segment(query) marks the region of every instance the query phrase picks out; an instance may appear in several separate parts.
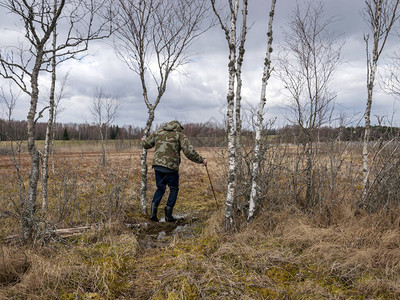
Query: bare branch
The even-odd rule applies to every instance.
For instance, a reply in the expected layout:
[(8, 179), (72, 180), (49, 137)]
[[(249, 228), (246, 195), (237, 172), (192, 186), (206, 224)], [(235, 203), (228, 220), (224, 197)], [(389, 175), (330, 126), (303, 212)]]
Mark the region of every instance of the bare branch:
[(278, 59), (279, 61), (279, 71), (277, 75), (284, 85), (284, 89), (291, 95), (292, 100), (295, 104), (296, 122), (304, 128), (311, 128), (322, 125), (326, 121), (325, 117), (330, 105), (335, 98), (335, 94), (330, 92), (331, 84), (334, 72), (342, 61), (341, 56), (341, 50), (344, 43), (338, 39), (340, 36), (332, 34), (328, 31), (328, 27), (335, 21), (333, 18), (325, 18), (322, 3), (314, 4), (309, 2), (303, 12), (299, 5), (291, 17), (292, 18), (285, 33), (285, 40), (286, 44), (282, 46), (281, 54)]

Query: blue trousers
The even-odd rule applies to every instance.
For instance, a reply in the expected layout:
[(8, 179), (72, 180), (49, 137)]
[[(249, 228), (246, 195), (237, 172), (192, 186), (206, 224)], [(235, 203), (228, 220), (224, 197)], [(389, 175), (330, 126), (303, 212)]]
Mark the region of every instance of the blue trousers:
[(152, 202), (157, 208), (166, 190), (167, 184), (170, 190), (170, 191), (167, 203), (167, 206), (174, 207), (176, 202), (179, 190), (179, 172), (162, 172), (155, 170), (155, 176), (157, 189), (154, 195)]

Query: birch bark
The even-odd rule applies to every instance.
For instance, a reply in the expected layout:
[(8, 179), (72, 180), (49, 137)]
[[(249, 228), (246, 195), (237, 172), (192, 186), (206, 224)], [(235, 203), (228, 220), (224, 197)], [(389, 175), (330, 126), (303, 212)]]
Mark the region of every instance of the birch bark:
[(36, 126), (35, 117), (39, 94), (38, 81), (39, 71), (43, 52), (42, 49), (38, 49), (37, 56), (31, 79), (31, 87), (32, 91), (31, 94), (30, 109), (27, 118), (28, 144), (28, 149), (31, 159), (31, 168), (29, 178), (28, 193), (28, 197), (23, 209), (22, 219), (23, 239), (27, 241), (33, 240), (34, 229), (35, 225), (35, 207), (37, 196), (37, 187), (39, 176), (39, 169), (40, 159), (38, 151), (35, 144), (35, 124)]
[[(140, 195), (141, 213), (146, 215), (147, 211), (147, 202), (146, 198), (147, 190), (147, 175), (148, 171), (147, 162), (147, 150), (144, 148), (142, 148), (141, 161), (141, 186)], [(154, 120), (154, 114), (155, 108), (152, 107), (154, 106), (149, 105), (148, 108), (148, 118), (144, 132), (143, 138), (144, 137), (148, 137)]]
[[(57, 34), (56, 27), (54, 27), (53, 34), (53, 39), (52, 44), (53, 50), (51, 62), (52, 66), (51, 77), (51, 86), (49, 98), (49, 118), (47, 122), (46, 129), (44, 148), (42, 163), (42, 172), (41, 176), (42, 186), (42, 210), (47, 210), (48, 190), (48, 180), (49, 176), (48, 172), (49, 160), (50, 147), (50, 143), (52, 143), (52, 135), (54, 115), (55, 105), (55, 95), (56, 73), (56, 54), (57, 38)], [(54, 0), (53, 13), (55, 18), (57, 11), (57, 0)]]
[(239, 4), (239, 0), (235, 0), (233, 6), (231, 1), (230, 37), (229, 40), (229, 61), (228, 68), (229, 76), (227, 100), (227, 121), (228, 143), (228, 179), (227, 192), (225, 204), (225, 230), (230, 231), (234, 229), (234, 206), (236, 179), (236, 172), (235, 139), (234, 109), (235, 105), (234, 101), (235, 93), (236, 61), (236, 27)]
[(263, 75), (262, 74), (261, 94), (257, 112), (257, 117), (255, 137), (254, 154), (251, 176), (251, 188), (249, 202), (249, 206), (248, 221), (253, 219), (256, 208), (256, 204), (258, 189), (258, 177), (260, 161), (261, 135), (262, 130), (263, 126), (263, 117), (264, 109), (266, 101), (266, 90), (267, 84), (271, 74), (271, 56), (272, 50), (273, 34), (272, 27), (276, 4), (276, 0), (272, 0), (270, 12), (269, 16), (268, 33), (267, 32), (268, 39), (266, 57), (265, 56)]
[(236, 134), (235, 138), (236, 158), (237, 161), (236, 166), (236, 180), (242, 178), (242, 140), (242, 111), (241, 107), (242, 95), (242, 67), (244, 59), (245, 49), (245, 44), (247, 33), (247, 26), (248, 2), (247, 0), (243, 0), (242, 15), (242, 27), (240, 41), (238, 49), (237, 65), (236, 70), (236, 92), (235, 99), (235, 116)]

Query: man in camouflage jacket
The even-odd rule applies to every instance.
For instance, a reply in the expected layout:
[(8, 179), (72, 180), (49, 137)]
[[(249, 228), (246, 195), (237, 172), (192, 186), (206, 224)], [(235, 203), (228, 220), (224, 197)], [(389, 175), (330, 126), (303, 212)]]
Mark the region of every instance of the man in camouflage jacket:
[(186, 157), (194, 162), (206, 165), (208, 161), (198, 154), (186, 136), (182, 132), (183, 128), (179, 121), (174, 120), (168, 123), (160, 129), (156, 131), (147, 138), (142, 140), (142, 146), (146, 149), (155, 148), (152, 165), (155, 171), (157, 189), (152, 200), (150, 220), (158, 222), (157, 213), (158, 206), (165, 192), (167, 184), (171, 190), (165, 208), (165, 220), (168, 222), (173, 222), (177, 220), (172, 215), (173, 208), (176, 202), (179, 189), (179, 166), (181, 161), (180, 152), (182, 150)]

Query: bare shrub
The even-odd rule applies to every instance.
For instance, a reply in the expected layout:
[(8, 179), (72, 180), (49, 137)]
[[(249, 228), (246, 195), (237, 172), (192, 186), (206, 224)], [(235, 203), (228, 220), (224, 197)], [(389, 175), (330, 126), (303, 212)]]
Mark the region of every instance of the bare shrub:
[(79, 205), (78, 192), (80, 187), (78, 185), (78, 173), (76, 169), (71, 166), (70, 167), (61, 170), (57, 170), (53, 177), (51, 181), (51, 186), (52, 206), (57, 219), (56, 223), (62, 223), (71, 218), (72, 212), (75, 212), (79, 218), (81, 211)]
[[(260, 163), (260, 201), (259, 205), (261, 210), (284, 210), (288, 207), (295, 207), (313, 215), (323, 216), (329, 224), (331, 211), (334, 207), (343, 203), (349, 203), (354, 204), (359, 197), (357, 173), (360, 168), (355, 159), (358, 149), (353, 147), (349, 142), (341, 141), (337, 135), (325, 138), (324, 142), (315, 143), (312, 157), (313, 163), (313, 169), (310, 183), (306, 174), (308, 160), (302, 144), (282, 142), (288, 139), (285, 135), (296, 135), (296, 131), (287, 131), (283, 135), (265, 136), (262, 148), (263, 159)], [(313, 204), (306, 200), (306, 193), (309, 183), (313, 191)]]
[(372, 173), (372, 178), (364, 199), (364, 206), (371, 212), (375, 212), (381, 210), (383, 207), (387, 212), (390, 208), (396, 210), (400, 209), (400, 179), (398, 175), (400, 171), (400, 155), (399, 142), (397, 138), (395, 138), (390, 141), (379, 141), (379, 145), (377, 150), (374, 150), (375, 156), (371, 163)]
[(135, 181), (131, 182), (133, 169), (132, 162), (132, 155), (126, 152), (121, 153), (109, 152), (110, 158), (105, 168), (98, 159), (98, 152), (93, 153), (89, 152), (80, 153), (71, 153), (59, 154), (55, 156), (56, 162), (55, 172), (49, 182), (49, 193), (48, 212), (43, 212), (42, 216), (58, 227), (69, 227), (78, 225), (98, 223), (122, 218), (122, 209), (130, 198), (129, 193)]

